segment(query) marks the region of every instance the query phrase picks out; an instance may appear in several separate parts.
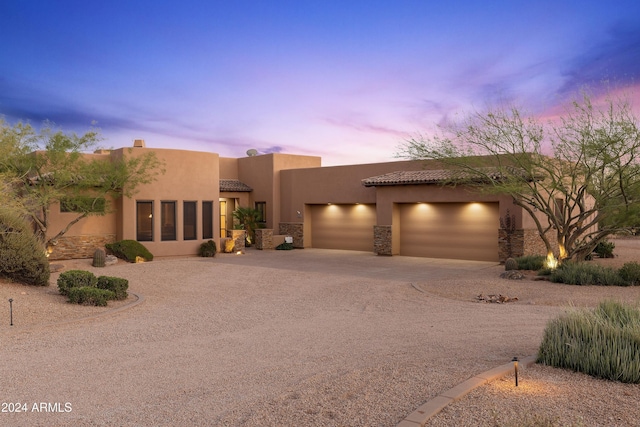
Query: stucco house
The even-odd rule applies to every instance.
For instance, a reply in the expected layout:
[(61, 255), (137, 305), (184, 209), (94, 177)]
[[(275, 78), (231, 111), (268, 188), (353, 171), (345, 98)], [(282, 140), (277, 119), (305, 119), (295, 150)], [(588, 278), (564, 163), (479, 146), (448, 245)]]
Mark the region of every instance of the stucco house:
[[(368, 251), (376, 254), (492, 261), (502, 261), (506, 256), (508, 239), (513, 255), (546, 253), (533, 222), (508, 196), (481, 194), (463, 186), (440, 186), (448, 172), (435, 162), (403, 161), (342, 166), (322, 167), (320, 157), (276, 153), (227, 159), (214, 153), (146, 147), (144, 141), (136, 140), (133, 151), (122, 149), (98, 152), (92, 155), (116, 158), (152, 151), (165, 163), (166, 172), (152, 184), (142, 186), (132, 198), (123, 197), (114, 201), (114, 211), (105, 216), (88, 217), (73, 226), (53, 249), (50, 259), (89, 257), (97, 247), (116, 240), (129, 239), (141, 241), (155, 256), (176, 256), (196, 254), (200, 244), (208, 240), (221, 241), (233, 232), (233, 211), (239, 206), (255, 207), (263, 212), (264, 229), (259, 231), (256, 244), (257, 249), (271, 249), (286, 236), (292, 236), (295, 247)], [(64, 226), (73, 214), (52, 206), (51, 231)], [(508, 215), (515, 219), (516, 229), (508, 236), (500, 227), (500, 219)]]

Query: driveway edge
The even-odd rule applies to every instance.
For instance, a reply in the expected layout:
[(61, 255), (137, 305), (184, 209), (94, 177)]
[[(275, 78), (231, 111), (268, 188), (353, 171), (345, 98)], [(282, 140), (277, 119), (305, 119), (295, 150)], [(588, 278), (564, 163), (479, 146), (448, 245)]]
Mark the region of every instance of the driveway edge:
[[(428, 421), (448, 405), (461, 399), (467, 394), (476, 388), (496, 379), (503, 377), (514, 370), (513, 363), (510, 362), (475, 376), (431, 399), (422, 405), (410, 414), (395, 427), (425, 427)], [(520, 366), (527, 368), (534, 364), (537, 357), (535, 354), (524, 358), (519, 361)]]

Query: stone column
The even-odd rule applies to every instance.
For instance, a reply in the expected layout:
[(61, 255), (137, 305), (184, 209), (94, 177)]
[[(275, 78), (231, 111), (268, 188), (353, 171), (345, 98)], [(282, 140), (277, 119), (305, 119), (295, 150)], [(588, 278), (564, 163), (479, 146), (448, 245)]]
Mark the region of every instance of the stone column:
[(279, 235), (292, 236), (293, 238), (293, 244), (295, 248), (304, 248), (304, 223), (279, 223)]
[(392, 256), (392, 225), (373, 225), (374, 241), (374, 253), (378, 255), (383, 255)]
[(233, 239), (235, 243), (234, 250), (235, 251), (243, 250), (245, 247), (245, 230), (237, 230), (233, 229), (235, 230), (228, 230), (227, 232), (227, 236), (232, 239)]
[(262, 250), (267, 249), (274, 249), (273, 242), (273, 229), (255, 229), (255, 240), (256, 238), (255, 245), (256, 249)]

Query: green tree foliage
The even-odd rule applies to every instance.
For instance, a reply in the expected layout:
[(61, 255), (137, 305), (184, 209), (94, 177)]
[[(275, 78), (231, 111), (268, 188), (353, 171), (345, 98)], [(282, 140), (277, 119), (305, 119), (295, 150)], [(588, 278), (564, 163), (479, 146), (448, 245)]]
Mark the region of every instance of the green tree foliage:
[(0, 276), (22, 283), (39, 286), (49, 286), (50, 271), (49, 264), (42, 247), (31, 232), (28, 222), (24, 218), (17, 215), (15, 210), (9, 209), (7, 205), (0, 204)]
[[(12, 207), (23, 215), (27, 215), (34, 225), (35, 235), (45, 245), (52, 245), (75, 224), (85, 217), (93, 215), (103, 215), (111, 211), (111, 201), (121, 196), (131, 197), (140, 185), (152, 183), (158, 174), (163, 172), (161, 163), (152, 152), (134, 156), (87, 156), (101, 139), (97, 131), (91, 130), (80, 136), (55, 130), (47, 122), (39, 132), (28, 124), (18, 123), (12, 126), (0, 118), (0, 178), (8, 191), (5, 197), (14, 200)], [(61, 230), (50, 230), (50, 207), (60, 202), (62, 209), (77, 214)]]
[(592, 252), (595, 246), (606, 237), (640, 221), (640, 135), (639, 122), (627, 100), (608, 98), (603, 105), (595, 106), (587, 94), (581, 100), (573, 102), (565, 115), (557, 120), (546, 123), (522, 115), (518, 108), (497, 109), (484, 113), (478, 112), (434, 137), (418, 137), (405, 141), (398, 156), (414, 159), (435, 159), (460, 172), (450, 185), (463, 184), (474, 186), (478, 191), (512, 195), (515, 204), (523, 208), (533, 219), (546, 246), (548, 259), (553, 259), (555, 253), (560, 261), (564, 259), (583, 259)]

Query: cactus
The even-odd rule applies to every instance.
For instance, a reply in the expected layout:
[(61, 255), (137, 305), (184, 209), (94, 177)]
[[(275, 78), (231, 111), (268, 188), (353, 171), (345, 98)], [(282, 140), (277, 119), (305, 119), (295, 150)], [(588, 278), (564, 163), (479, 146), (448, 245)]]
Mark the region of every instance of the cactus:
[(93, 257), (93, 264), (91, 264), (95, 267), (105, 267), (105, 262), (106, 254), (104, 250), (99, 248), (95, 250)]
[(505, 262), (505, 270), (507, 271), (514, 270), (518, 270), (518, 263), (516, 259), (512, 258), (507, 258)]

